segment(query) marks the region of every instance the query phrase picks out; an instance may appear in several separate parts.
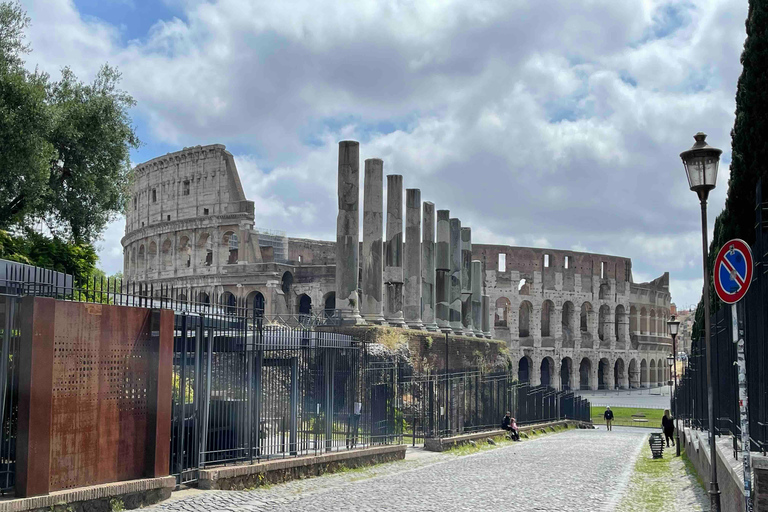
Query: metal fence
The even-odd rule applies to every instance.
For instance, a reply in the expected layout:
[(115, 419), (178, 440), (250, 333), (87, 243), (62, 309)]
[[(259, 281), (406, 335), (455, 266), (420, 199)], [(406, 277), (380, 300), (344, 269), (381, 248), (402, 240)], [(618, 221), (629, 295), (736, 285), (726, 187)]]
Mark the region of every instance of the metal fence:
[[(743, 301), (748, 392), (749, 396), (750, 449), (765, 452), (768, 447), (768, 375), (768, 351), (765, 345), (768, 334), (768, 322), (765, 311), (768, 306), (768, 180), (758, 184), (756, 195), (756, 241), (751, 247), (755, 264), (752, 283)], [(736, 347), (733, 342), (731, 308), (725, 305), (711, 317), (712, 383), (714, 398), (714, 432), (718, 435), (733, 435), (734, 451), (741, 435), (738, 392), (738, 379), (736, 362)], [(693, 341), (687, 367), (674, 396), (674, 401), (678, 417), (694, 428), (709, 430), (708, 419), (706, 368), (706, 345), (703, 338)]]
[(400, 427), (415, 445), (426, 438), (447, 437), (477, 431), (499, 428), (505, 414), (508, 410), (520, 425), (568, 419), (590, 421), (590, 406), (588, 401), (569, 391), (560, 391), (547, 386), (533, 386), (515, 381), (509, 372), (483, 372), (479, 370), (407, 377), (399, 379), (398, 383), (401, 402), (397, 410), (397, 421), (401, 423)]

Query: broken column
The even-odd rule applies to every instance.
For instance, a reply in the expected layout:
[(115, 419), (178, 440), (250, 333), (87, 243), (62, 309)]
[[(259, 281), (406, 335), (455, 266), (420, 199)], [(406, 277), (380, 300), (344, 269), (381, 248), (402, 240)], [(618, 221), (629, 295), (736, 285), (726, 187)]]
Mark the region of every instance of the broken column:
[(461, 227), (461, 280), (462, 322), (464, 334), (468, 336), (474, 336), (472, 320), (471, 289), (471, 259), (472, 255), (471, 238), (471, 228), (467, 227)]
[(362, 293), (360, 309), (363, 319), (370, 323), (379, 324), (385, 323), (383, 312), (383, 168), (383, 161), (379, 159), (365, 159), (364, 199), (362, 261)]
[(446, 332), (451, 332), (450, 321), (450, 286), (451, 276), (450, 229), (449, 210), (437, 210), (437, 229), (435, 253), (435, 310), (436, 322), (440, 330)]
[(386, 288), (385, 319), (390, 325), (398, 327), (405, 327), (403, 312), (403, 262), (402, 253), (403, 249), (402, 230), (402, 185), (403, 179), (401, 175), (387, 175), (387, 215), (385, 252), (384, 281)]
[(463, 334), (462, 313), (461, 275), (462, 265), (461, 242), (461, 223), (459, 218), (450, 218), (450, 262), (451, 268), (450, 273), (451, 277), (450, 282), (450, 308), (449, 313), (450, 327), (455, 334)]
[(421, 319), (421, 256), (421, 194), (419, 189), (406, 189), (406, 232), (404, 265), (405, 269), (404, 304), (403, 312), (407, 326), (412, 329), (424, 330), (424, 326)]
[(338, 171), (338, 204), (337, 227), (336, 256), (336, 308), (340, 311), (341, 321), (345, 324), (356, 324), (364, 323), (359, 313), (358, 297), (359, 229), (359, 143), (355, 141), (340, 141), (339, 146)]
[(479, 260), (473, 260), (471, 263), (471, 301), (473, 334), (477, 337), (483, 337), (482, 324), (482, 299), (481, 295), (482, 291), (482, 262)]
[(421, 279), (422, 297), (422, 321), (428, 331), (438, 331), (438, 326), (435, 314), (435, 301), (436, 297), (435, 284), (435, 213), (434, 204), (430, 202), (424, 202), (423, 205), (422, 247), (422, 275)]
[(486, 338), (491, 339), (490, 324), (490, 317), (491, 313), (490, 308), (490, 297), (487, 295), (482, 295), (482, 328), (483, 334)]

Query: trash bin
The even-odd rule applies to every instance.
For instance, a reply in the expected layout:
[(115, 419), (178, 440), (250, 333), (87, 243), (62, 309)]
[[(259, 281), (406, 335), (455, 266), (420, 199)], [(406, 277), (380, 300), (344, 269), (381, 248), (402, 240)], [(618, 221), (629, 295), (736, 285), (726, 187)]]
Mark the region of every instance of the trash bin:
[(652, 433), (649, 439), (649, 443), (652, 453), (654, 459), (659, 459), (663, 457), (664, 441), (660, 433)]

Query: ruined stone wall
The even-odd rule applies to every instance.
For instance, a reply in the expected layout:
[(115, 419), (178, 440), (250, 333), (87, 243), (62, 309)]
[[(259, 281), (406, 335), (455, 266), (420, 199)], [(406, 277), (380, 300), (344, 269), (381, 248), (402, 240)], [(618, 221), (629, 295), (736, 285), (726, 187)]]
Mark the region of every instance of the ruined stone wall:
[[(512, 359), (518, 361), (517, 368), (520, 379), (574, 389), (583, 388), (647, 387), (665, 382), (667, 374), (665, 358), (670, 351), (671, 340), (666, 333), (666, 321), (669, 315), (668, 275), (650, 283), (638, 285), (631, 282), (631, 261), (627, 258), (570, 251), (473, 244), (473, 258), (483, 261), (485, 293), (490, 297), (493, 320), (493, 337), (508, 342)], [(636, 324), (631, 318), (632, 313), (641, 311), (654, 312), (654, 332), (633, 330)]]
[(288, 238), (288, 259), (290, 263), (308, 265), (312, 264), (317, 265), (335, 265), (335, 242), (296, 238)]

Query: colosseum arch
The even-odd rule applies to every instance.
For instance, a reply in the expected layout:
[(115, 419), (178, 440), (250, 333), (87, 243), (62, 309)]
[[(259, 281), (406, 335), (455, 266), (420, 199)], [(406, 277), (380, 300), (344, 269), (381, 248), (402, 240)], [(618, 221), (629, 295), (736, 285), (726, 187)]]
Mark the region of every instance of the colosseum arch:
[(332, 317), (335, 315), (336, 305), (336, 299), (335, 292), (328, 292), (323, 298), (323, 302), (324, 312), (327, 317)]
[(626, 342), (625, 335), (625, 331), (624, 327), (626, 324), (626, 316), (625, 309), (623, 305), (618, 305), (615, 310), (614, 327), (614, 334), (617, 341), (622, 342)]
[(191, 252), (190, 241), (187, 236), (182, 236), (179, 241), (179, 246), (178, 250), (179, 256), (179, 260), (183, 268), (187, 268), (191, 267)]
[(210, 234), (208, 232), (200, 234), (197, 240), (198, 266), (212, 266), (213, 262), (213, 253)]
[(225, 232), (222, 238), (220, 249), (220, 256), (219, 261), (229, 264), (237, 264), (239, 257), (239, 238), (232, 230)]
[(640, 365), (640, 387), (645, 388), (649, 388), (648, 373), (648, 365), (646, 360), (642, 358)]
[(658, 381), (656, 367), (656, 360), (651, 359), (649, 366), (649, 387), (654, 387), (657, 385)]
[(197, 302), (200, 304), (206, 305), (210, 304), (210, 298), (209, 294), (203, 291), (202, 291), (198, 293), (197, 298)]
[(548, 356), (543, 358), (540, 367), (540, 384), (543, 386), (553, 386), (554, 375), (555, 367), (554, 360)]
[(614, 364), (614, 388), (620, 389), (624, 389), (628, 385), (626, 383), (625, 366), (624, 362), (622, 358), (617, 358)]
[(573, 370), (573, 360), (569, 357), (564, 357), (561, 362), (560, 376), (561, 390), (569, 390), (571, 387), (571, 377)]
[(312, 308), (312, 304), (310, 296), (306, 294), (299, 295), (298, 301), (297, 312), (300, 315), (307, 315), (311, 314)]
[(629, 320), (630, 328), (630, 333), (635, 334), (638, 330), (638, 315), (637, 310), (635, 306), (630, 306), (630, 316)]
[(264, 315), (266, 306), (266, 301), (263, 294), (258, 291), (251, 291), (246, 298), (246, 306), (249, 316), (254, 319), (262, 319)]
[(522, 301), (520, 305), (519, 312), (518, 335), (521, 338), (525, 338), (531, 336), (530, 325), (530, 321), (532, 316), (532, 312), (533, 308), (530, 302), (526, 301)]
[(563, 303), (561, 315), (562, 333), (562, 344), (563, 348), (574, 348), (574, 340), (576, 335), (574, 321), (574, 307), (572, 302), (568, 301)]
[(541, 314), (541, 337), (547, 337), (551, 336), (551, 329), (550, 329), (552, 313), (554, 309), (554, 305), (551, 300), (546, 300), (542, 303)]
[(657, 322), (656, 313), (654, 309), (650, 309), (649, 322), (649, 326), (648, 333), (651, 335), (656, 335), (657, 333)]
[(590, 359), (586, 357), (583, 357), (580, 363), (579, 370), (579, 385), (580, 389), (585, 390), (591, 389), (590, 384), (592, 364)]
[(610, 361), (606, 358), (601, 358), (598, 363), (598, 389), (609, 389), (608, 379), (609, 373), (612, 371), (610, 367)]
[(164, 271), (173, 267), (173, 258), (172, 243), (170, 239), (166, 238), (163, 243), (161, 249), (161, 267)]
[(644, 306), (640, 312), (640, 334), (648, 334), (648, 312)]
[(228, 314), (235, 314), (237, 311), (237, 301), (235, 296), (229, 291), (224, 291), (220, 297), (219, 302), (220, 306), (224, 307)]
[(134, 245), (131, 250), (131, 258), (132, 266), (130, 270), (134, 274), (140, 270), (137, 263), (137, 254), (135, 245)]
[(524, 356), (519, 360), (518, 367), (518, 382), (530, 382), (533, 364), (531, 358), (528, 356)]
[(148, 271), (155, 271), (157, 267), (156, 268), (157, 262), (157, 245), (153, 240), (149, 245), (147, 256), (147, 267)]
[(667, 366), (662, 359), (657, 359), (657, 383), (662, 386), (668, 380), (667, 375)]
[(602, 283), (599, 287), (599, 299), (602, 300), (610, 300), (610, 286), (606, 283)]
[(494, 321), (494, 326), (499, 327), (508, 327), (509, 323), (508, 323), (511, 306), (510, 300), (505, 297), (499, 297), (496, 301), (496, 309)]
[(580, 332), (589, 332), (589, 315), (592, 310), (592, 306), (590, 302), (585, 302), (581, 305), (580, 316)]
[(598, 316), (598, 336), (601, 341), (608, 341), (608, 333), (610, 322), (610, 307), (606, 305), (602, 305), (599, 309)]
[(629, 388), (632, 389), (640, 387), (640, 372), (638, 368), (637, 362), (634, 358), (630, 360), (628, 374), (628, 378)]

